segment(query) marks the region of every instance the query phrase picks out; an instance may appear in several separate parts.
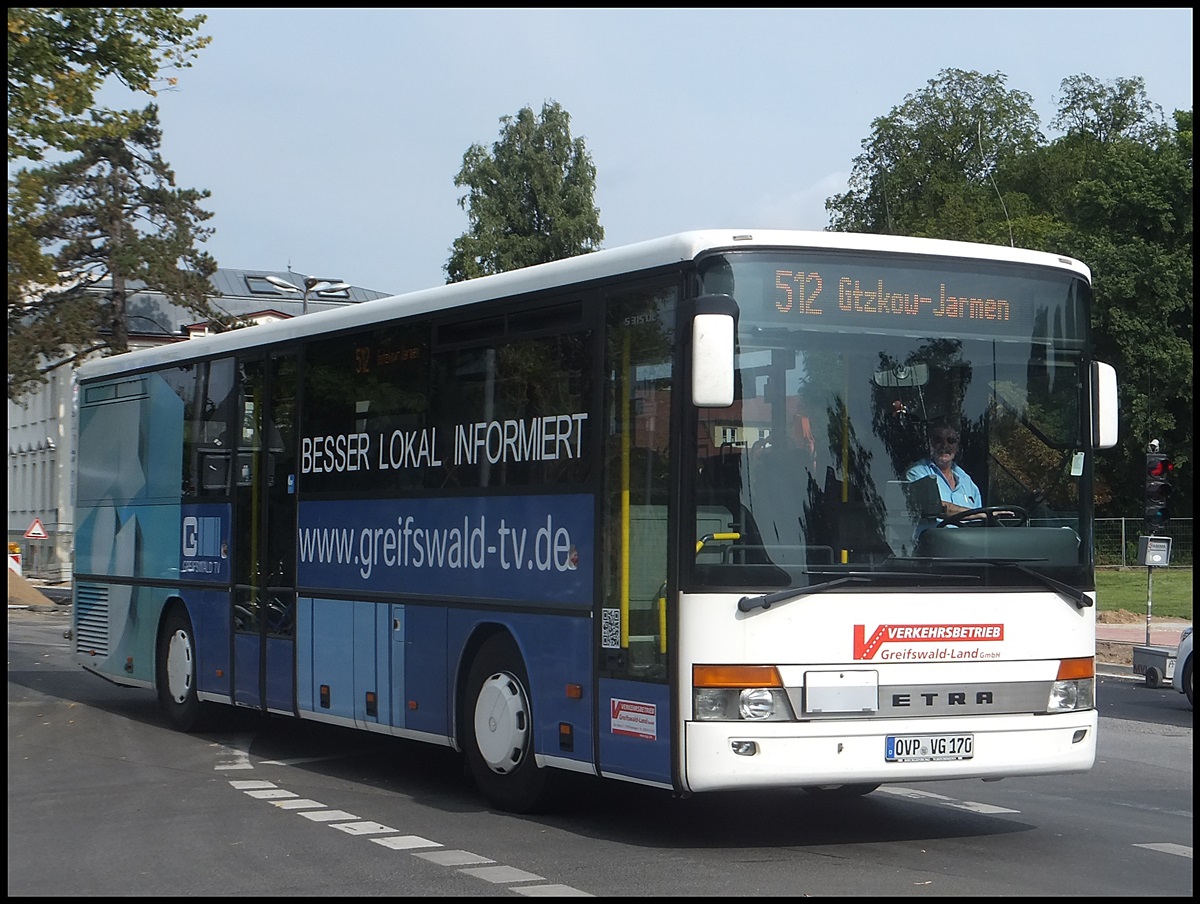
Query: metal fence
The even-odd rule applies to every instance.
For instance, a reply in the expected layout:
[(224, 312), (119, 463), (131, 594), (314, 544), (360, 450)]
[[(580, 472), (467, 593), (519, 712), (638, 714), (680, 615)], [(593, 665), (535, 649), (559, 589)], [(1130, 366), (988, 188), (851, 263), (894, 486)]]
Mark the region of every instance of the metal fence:
[[(1112, 519), (1097, 519), (1095, 526), (1095, 565), (1111, 567), (1136, 566), (1138, 562), (1139, 537), (1150, 534), (1142, 518), (1116, 518)], [(1191, 518), (1170, 519), (1164, 527), (1157, 530), (1154, 535), (1172, 538), (1169, 567), (1191, 568), (1193, 564), (1193, 522)]]

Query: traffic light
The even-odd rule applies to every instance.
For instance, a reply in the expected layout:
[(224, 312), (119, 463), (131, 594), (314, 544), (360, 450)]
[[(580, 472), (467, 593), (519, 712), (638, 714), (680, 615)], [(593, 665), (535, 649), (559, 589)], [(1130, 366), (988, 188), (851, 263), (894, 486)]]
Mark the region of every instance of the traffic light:
[(1161, 527), (1170, 519), (1169, 500), (1172, 490), (1171, 481), (1175, 465), (1168, 455), (1157, 453), (1147, 453), (1146, 458), (1145, 497), (1145, 523), (1153, 529)]

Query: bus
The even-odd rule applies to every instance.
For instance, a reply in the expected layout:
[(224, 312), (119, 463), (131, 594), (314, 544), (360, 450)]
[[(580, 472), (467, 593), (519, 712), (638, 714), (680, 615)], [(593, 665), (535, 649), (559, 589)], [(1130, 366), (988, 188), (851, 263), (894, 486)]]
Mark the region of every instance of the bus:
[[(833, 232), (702, 230), (93, 361), (78, 369), (77, 529), (71, 643), (82, 667), (117, 684), (154, 690), (171, 726), (192, 731), (225, 705), (441, 745), (463, 756), (480, 796), (496, 809), (525, 813), (552, 801), (565, 772), (668, 789), (678, 796), (732, 789), (803, 789), (817, 795), (862, 795), (885, 783), (1083, 772), (1096, 753), (1094, 527), (1096, 451), (1116, 444), (1116, 372), (1091, 356), (1089, 268), (1060, 255), (981, 244)], [(911, 477), (932, 423), (950, 424), (959, 439), (956, 460), (983, 497), (949, 515), (933, 479)]]

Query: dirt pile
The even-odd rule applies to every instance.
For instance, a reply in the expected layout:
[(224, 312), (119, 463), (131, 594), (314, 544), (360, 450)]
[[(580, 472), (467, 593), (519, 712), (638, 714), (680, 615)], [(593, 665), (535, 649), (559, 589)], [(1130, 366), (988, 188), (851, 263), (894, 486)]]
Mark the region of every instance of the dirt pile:
[(8, 582), (9, 592), (8, 600), (10, 605), (53, 605), (53, 601), (48, 598), (27, 580), (10, 569)]
[(1145, 622), (1146, 618), (1144, 613), (1135, 613), (1128, 610), (1121, 609), (1109, 611), (1098, 612), (1096, 617), (1097, 623), (1108, 624), (1136, 624)]

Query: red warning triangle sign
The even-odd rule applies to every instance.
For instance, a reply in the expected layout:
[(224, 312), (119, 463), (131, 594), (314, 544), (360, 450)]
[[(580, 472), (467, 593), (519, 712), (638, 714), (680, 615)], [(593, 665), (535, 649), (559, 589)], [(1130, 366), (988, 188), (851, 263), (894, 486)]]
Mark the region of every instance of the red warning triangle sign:
[(28, 539), (48, 539), (48, 534), (39, 518), (35, 518), (30, 526), (23, 536)]

